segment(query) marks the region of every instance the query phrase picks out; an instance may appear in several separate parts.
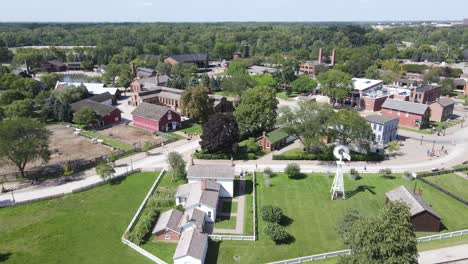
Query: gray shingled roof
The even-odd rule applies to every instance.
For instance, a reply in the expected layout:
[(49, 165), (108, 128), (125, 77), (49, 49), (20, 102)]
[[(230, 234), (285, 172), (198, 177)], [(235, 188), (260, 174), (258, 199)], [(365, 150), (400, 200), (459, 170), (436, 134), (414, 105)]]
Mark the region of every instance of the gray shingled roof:
[(445, 98), (441, 98), (435, 102), (439, 103), (442, 107), (443, 105), (443, 107), (448, 106), (456, 103), (450, 98), (444, 97)]
[(196, 208), (186, 209), (181, 219), (180, 220), (179, 227), (181, 227), (188, 223), (192, 223), (194, 224), (196, 228), (202, 228), (205, 222), (206, 213)]
[(188, 168), (187, 174), (187, 178), (206, 179), (234, 179), (235, 175), (234, 168), (233, 166), (225, 165), (202, 165), (196, 164), (198, 165), (193, 165)]
[(160, 75), (158, 76), (146, 77), (139, 79), (139, 82), (145, 86), (158, 85), (162, 83), (167, 83), (170, 78), (169, 76), (165, 75)]
[(186, 197), (187, 199), (185, 206), (187, 208), (191, 208), (199, 204), (202, 204), (214, 209), (218, 208), (217, 207), (221, 186), (219, 183), (213, 181), (207, 180), (205, 183), (205, 188), (206, 189), (202, 190), (202, 181), (180, 185), (177, 189), (176, 193), (176, 197)]
[(423, 115), (427, 110), (429, 106), (424, 104), (417, 103), (406, 101), (397, 100), (391, 99), (387, 99), (382, 106), (384, 108), (401, 111), (406, 112)]
[(132, 115), (152, 120), (158, 121), (169, 111), (175, 113), (173, 110), (168, 107), (159, 105), (142, 102), (138, 107), (131, 112)]
[(157, 222), (152, 231), (152, 235), (158, 233), (167, 229), (169, 229), (179, 234), (181, 230), (180, 229), (179, 224), (182, 218), (183, 214), (182, 212), (176, 209), (171, 209), (161, 214), (157, 221)]
[(118, 110), (118, 108), (96, 102), (89, 99), (85, 99), (71, 104), (71, 107), (74, 112), (78, 112), (81, 108), (86, 107), (88, 107), (92, 109), (98, 115), (102, 117), (116, 110)]
[(173, 260), (187, 256), (190, 256), (201, 261), (204, 257), (205, 252), (206, 254), (205, 248), (207, 247), (208, 239), (208, 235), (204, 233), (198, 228), (191, 228), (193, 229), (186, 230), (182, 233), (174, 254), (173, 256)]
[(414, 216), (425, 211), (426, 211), (438, 218), (441, 219), (431, 206), (424, 201), (421, 197), (417, 195), (406, 187), (407, 186), (402, 185), (390, 191), (385, 194), (387, 198), (391, 201), (398, 201), (403, 202), (408, 205), (411, 215)]
[(422, 92), (431, 90), (435, 88), (439, 88), (438, 87), (431, 85), (423, 85), (425, 86), (421, 86), (416, 88), (416, 92)]
[(98, 94), (97, 94), (87, 99), (100, 103), (105, 102), (105, 101), (113, 99), (113, 96), (108, 92), (104, 92), (106, 93)]
[(183, 62), (192, 62), (203, 61), (207, 61), (208, 59), (208, 54), (181, 54), (179, 55), (174, 55), (168, 56), (171, 58), (180, 63)]
[(398, 117), (389, 117), (381, 115), (369, 115), (371, 116), (367, 116), (366, 119), (367, 121), (373, 123), (382, 124), (382, 125), (386, 123), (395, 119), (398, 119)]

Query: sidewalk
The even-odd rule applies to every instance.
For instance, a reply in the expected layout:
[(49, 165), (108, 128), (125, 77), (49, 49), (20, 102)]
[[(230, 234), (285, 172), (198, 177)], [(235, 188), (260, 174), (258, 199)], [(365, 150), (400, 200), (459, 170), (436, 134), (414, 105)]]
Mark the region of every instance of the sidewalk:
[(463, 244), (465, 245), (461, 245), (426, 251), (420, 252), (418, 260), (419, 264), (428, 264), (445, 263), (449, 263), (453, 261), (458, 261), (454, 263), (468, 263), (468, 244)]

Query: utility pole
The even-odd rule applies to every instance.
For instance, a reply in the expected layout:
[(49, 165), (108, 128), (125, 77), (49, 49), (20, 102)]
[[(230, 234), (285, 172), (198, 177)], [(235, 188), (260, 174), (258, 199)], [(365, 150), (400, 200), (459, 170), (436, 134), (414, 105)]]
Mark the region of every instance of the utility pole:
[(420, 145), (422, 145), (424, 136), (422, 134), (421, 137)]
[(434, 152), (436, 140), (434, 140), (433, 143), (432, 152)]

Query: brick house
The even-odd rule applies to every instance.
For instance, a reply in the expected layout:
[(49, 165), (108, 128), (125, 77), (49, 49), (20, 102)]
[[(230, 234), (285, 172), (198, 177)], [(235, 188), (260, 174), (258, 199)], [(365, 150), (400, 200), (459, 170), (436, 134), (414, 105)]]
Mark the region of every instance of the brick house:
[(170, 108), (169, 107), (153, 104), (143, 102), (132, 112), (133, 126), (141, 128), (147, 130), (151, 132), (158, 132), (162, 131), (165, 132), (179, 128), (181, 125), (181, 116)]
[(281, 129), (277, 129), (268, 133), (264, 132), (263, 133), (261, 137), (257, 139), (258, 144), (262, 147), (262, 150), (267, 151), (278, 150), (282, 148), (291, 142), (292, 140), (288, 133), (287, 133)]
[(415, 103), (430, 104), (440, 98), (441, 94), (442, 87), (440, 86), (426, 85), (419, 87), (413, 89), (409, 98), (409, 102), (410, 101)]
[(421, 232), (439, 232), (441, 225), (441, 219), (431, 206), (425, 202), (422, 198), (422, 192), (418, 195), (406, 187), (402, 185), (386, 193), (386, 202), (395, 202), (397, 201), (405, 203), (409, 208), (411, 216), (410, 219), (416, 231)]
[(171, 209), (171, 210), (164, 212), (160, 215), (156, 224), (153, 229), (152, 233), (158, 241), (169, 242), (177, 242), (180, 238), (181, 233), (181, 229), (179, 226), (180, 221), (184, 213), (176, 209)]
[(99, 128), (103, 127), (107, 127), (121, 122), (121, 111), (116, 107), (104, 104), (88, 99), (85, 99), (71, 104), (72, 111), (76, 113), (80, 110), (85, 107), (89, 107), (97, 114), (98, 118), (96, 122), (95, 126)]
[(430, 104), (430, 120), (432, 121), (439, 122), (443, 122), (448, 120), (452, 118), (453, 113), (455, 105), (455, 103), (452, 99), (448, 98), (442, 98)]
[(397, 100), (391, 99), (387, 99), (382, 106), (382, 115), (393, 118), (398, 117), (399, 119), (399, 125), (405, 127), (421, 129), (427, 126), (429, 122), (430, 111), (428, 105), (423, 104)]
[(179, 63), (190, 63), (194, 64), (199, 68), (208, 68), (209, 64), (208, 61), (209, 59), (208, 54), (181, 54), (179, 55), (172, 55), (163, 60), (165, 61), (163, 62), (173, 65), (175, 65)]

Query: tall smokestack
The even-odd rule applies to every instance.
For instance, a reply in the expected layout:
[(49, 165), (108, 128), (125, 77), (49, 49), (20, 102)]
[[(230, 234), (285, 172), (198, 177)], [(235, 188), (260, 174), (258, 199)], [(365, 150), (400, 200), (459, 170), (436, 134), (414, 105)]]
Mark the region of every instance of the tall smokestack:
[(336, 49), (332, 49), (331, 61), (331, 65), (333, 66), (335, 65), (336, 53)]
[(318, 60), (318, 64), (322, 64), (322, 51), (323, 53), (322, 48), (320, 48), (319, 51)]

